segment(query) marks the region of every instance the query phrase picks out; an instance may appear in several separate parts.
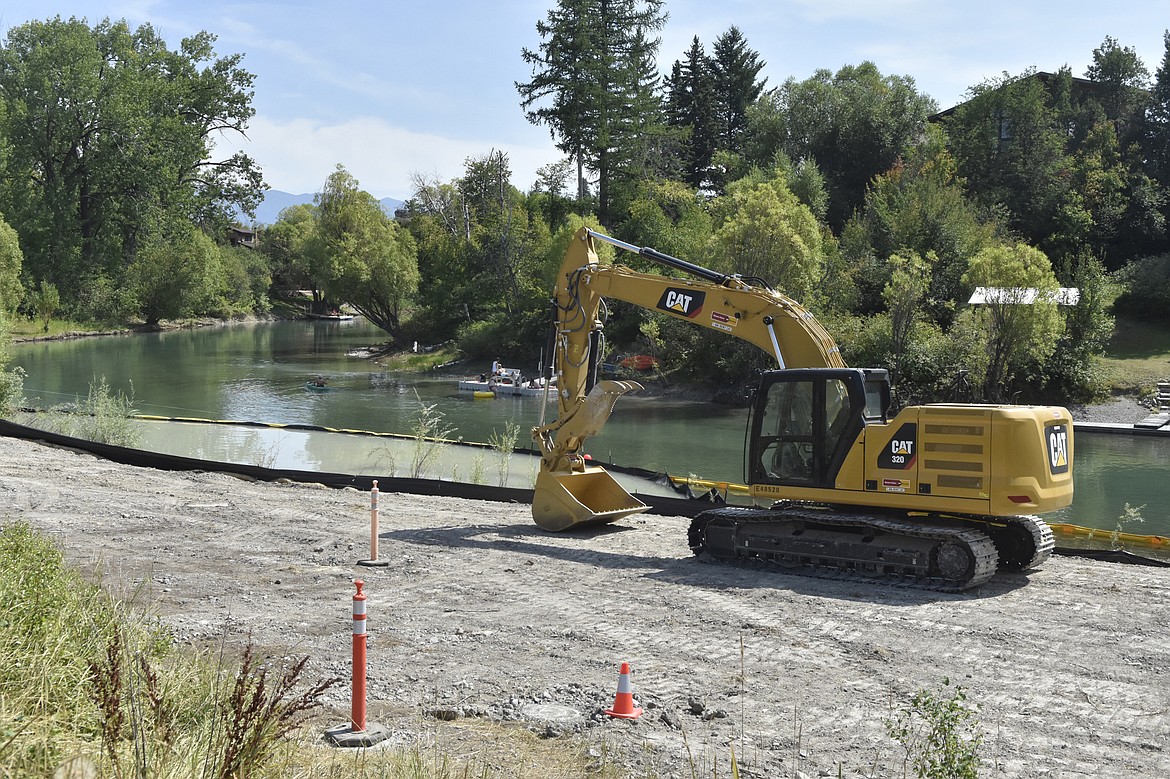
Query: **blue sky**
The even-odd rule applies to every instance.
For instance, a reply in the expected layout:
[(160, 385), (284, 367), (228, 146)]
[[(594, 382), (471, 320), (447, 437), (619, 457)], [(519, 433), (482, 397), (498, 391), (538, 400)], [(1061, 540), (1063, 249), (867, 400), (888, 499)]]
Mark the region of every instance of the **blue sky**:
[[(174, 49), (181, 38), (203, 29), (218, 35), (217, 54), (244, 53), (244, 68), (257, 75), (249, 139), (223, 138), (220, 149), (243, 148), (258, 161), (271, 188), (297, 193), (317, 191), (338, 162), (343, 165), (376, 197), (409, 197), (412, 173), (446, 181), (461, 175), (464, 159), (498, 149), (509, 153), (515, 186), (528, 189), (538, 168), (560, 158), (546, 129), (526, 122), (513, 83), (532, 77), (520, 56), (521, 47), (538, 48), (536, 25), (555, 0), (488, 2), (408, 1), (264, 2), (165, 0), (5, 0), (0, 6), (0, 31), (33, 19), (76, 16), (94, 23), (105, 17), (152, 24)], [(713, 41), (734, 23), (765, 61), (769, 88), (791, 77), (802, 81), (816, 71), (872, 60), (884, 75), (908, 75), (943, 108), (961, 101), (969, 87), (1004, 73), (1017, 74), (1029, 67), (1052, 71), (1066, 64), (1080, 77), (1107, 34), (1137, 51), (1152, 75), (1164, 57), (1163, 31), (1170, 27), (1170, 2), (1143, 0), (1088, 1), (1006, 0), (666, 0), (670, 18), (662, 35), (658, 66), (665, 73), (697, 34), (709, 53)]]

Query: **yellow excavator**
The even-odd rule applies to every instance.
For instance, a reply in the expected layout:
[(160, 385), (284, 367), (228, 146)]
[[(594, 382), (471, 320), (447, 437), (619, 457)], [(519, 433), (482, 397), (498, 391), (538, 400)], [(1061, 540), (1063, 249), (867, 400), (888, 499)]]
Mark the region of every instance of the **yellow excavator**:
[[(692, 551), (718, 561), (753, 564), (806, 575), (879, 579), (945, 591), (965, 590), (983, 584), (999, 570), (1019, 571), (1041, 565), (1050, 555), (1055, 542), (1050, 528), (1035, 515), (1067, 507), (1072, 501), (1073, 424), (1066, 408), (1048, 406), (944, 403), (903, 408), (890, 418), (891, 392), (886, 370), (846, 367), (833, 338), (805, 308), (759, 279), (728, 275), (583, 228), (576, 233), (557, 276), (546, 380), (557, 393), (557, 419), (532, 429), (543, 456), (531, 506), (536, 524), (550, 532), (613, 521), (649, 508), (626, 491), (603, 467), (591, 464), (581, 448), (588, 437), (599, 433), (622, 394), (643, 388), (634, 381), (599, 380), (605, 298), (621, 300), (749, 341), (775, 358), (777, 369), (764, 372), (751, 398), (744, 476), (753, 505), (712, 508), (695, 516), (687, 536)], [(687, 274), (691, 279), (645, 273), (599, 259), (596, 242), (606, 242)]]

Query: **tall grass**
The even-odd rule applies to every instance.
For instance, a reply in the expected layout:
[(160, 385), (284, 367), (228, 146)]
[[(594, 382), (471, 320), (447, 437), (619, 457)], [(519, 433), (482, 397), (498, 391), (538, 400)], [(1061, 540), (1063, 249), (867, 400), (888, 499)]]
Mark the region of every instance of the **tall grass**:
[(328, 716), (316, 711), (321, 695), (339, 680), (303, 683), (306, 659), (274, 664), (260, 661), (249, 646), (238, 659), (229, 656), (225, 642), (215, 651), (177, 649), (167, 632), (138, 608), (116, 602), (65, 564), (51, 542), (22, 522), (9, 522), (0, 529), (0, 777), (95, 777), (171, 779), (276, 779), (498, 779), (527, 776), (567, 779), (586, 775), (602, 779), (651, 775), (631, 774), (607, 757), (599, 762), (582, 739), (544, 739), (521, 727), (475, 720), (446, 725), (420, 719), (417, 743), (374, 750), (342, 750), (324, 745), (322, 735)]
[(138, 449), (141, 442), (141, 433), (130, 416), (135, 413), (132, 384), (129, 394), (111, 388), (106, 378), (102, 376), (91, 381), (86, 398), (75, 403), (56, 407), (38, 417), (38, 426), (52, 432), (102, 443)]
[(445, 443), (447, 443), (454, 428), (444, 423), (444, 414), (438, 410), (437, 405), (424, 403), (419, 397), (420, 408), (412, 429), (413, 443), (411, 455), (410, 476), (414, 478), (422, 478), (426, 470), (432, 466), (439, 456)]
[(278, 776), (266, 767), (276, 764), (281, 744), (335, 679), (305, 687), (300, 682), (305, 660), (279, 668), (262, 667), (247, 648), (240, 662), (204, 653), (184, 655), (174, 651), (168, 634), (129, 606), (114, 602), (99, 588), (65, 566), (53, 544), (23, 523), (11, 523), (0, 529), (0, 602), (6, 604), (0, 624), (0, 764), (9, 776), (48, 776), (67, 764), (78, 774), (120, 777), (197, 777)]
[(489, 437), (489, 444), (496, 453), (497, 487), (507, 487), (510, 461), (519, 438), (521, 427), (518, 423), (509, 420), (506, 424), (504, 432), (493, 430)]

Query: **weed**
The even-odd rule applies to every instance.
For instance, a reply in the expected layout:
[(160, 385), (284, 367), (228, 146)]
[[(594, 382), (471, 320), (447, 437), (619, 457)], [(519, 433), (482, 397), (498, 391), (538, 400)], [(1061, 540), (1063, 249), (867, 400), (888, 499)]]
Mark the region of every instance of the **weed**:
[(221, 779), (253, 775), (265, 762), (273, 750), (277, 741), (292, 732), (300, 722), (303, 714), (315, 708), (320, 695), (342, 680), (336, 678), (323, 681), (298, 694), (293, 694), (308, 658), (304, 657), (288, 666), (274, 683), (268, 678), (268, 669), (257, 663), (250, 643), (246, 648), (230, 696), (221, 704), (225, 730), (221, 746), (222, 756), (217, 775)]
[(493, 430), (489, 437), (489, 443), (496, 452), (496, 462), (498, 486), (503, 487), (507, 485), (510, 459), (518, 441), (521, 428), (519, 424), (513, 421), (507, 421), (503, 434)]
[(1126, 528), (1130, 525), (1143, 523), (1145, 520), (1141, 513), (1146, 504), (1134, 508), (1126, 501), (1123, 512), (1119, 518), (1115, 528), (1110, 535), (1111, 545), (1113, 549), (1121, 549), (1120, 538), (1123, 532), (1128, 532)]
[[(983, 737), (973, 712), (966, 704), (966, 694), (960, 686), (950, 690), (920, 690), (911, 699), (908, 706), (885, 721), (887, 734), (902, 745), (904, 751), (903, 776), (911, 766), (917, 779), (974, 779), (978, 776), (979, 752)], [(949, 679), (943, 679), (943, 686), (949, 688)]]
[(134, 448), (139, 448), (141, 435), (130, 415), (134, 414), (132, 384), (129, 394), (113, 391), (103, 375), (91, 381), (86, 399), (75, 403), (54, 408), (48, 415), (43, 427), (53, 432), (101, 443)]
[(420, 409), (412, 429), (413, 443), (410, 472), (411, 478), (422, 478), (423, 474), (439, 455), (444, 444), (455, 428), (445, 426), (443, 413), (439, 411), (436, 404), (425, 404), (419, 397)]
[(484, 458), (483, 453), (478, 453), (475, 458), (472, 465), (471, 480), (472, 484), (486, 484), (486, 478)]

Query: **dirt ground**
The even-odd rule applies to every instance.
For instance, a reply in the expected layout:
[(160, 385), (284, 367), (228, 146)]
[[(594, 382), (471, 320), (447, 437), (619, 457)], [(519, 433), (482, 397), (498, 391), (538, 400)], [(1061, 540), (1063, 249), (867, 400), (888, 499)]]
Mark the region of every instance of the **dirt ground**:
[[(369, 556), (369, 494), (301, 485), (252, 483), (225, 475), (169, 473), (114, 464), (88, 455), (18, 440), (0, 439), (0, 521), (23, 519), (53, 536), (72, 561), (99, 572), (114, 594), (146, 597), (182, 643), (253, 641), (271, 655), (310, 655), (309, 680), (349, 673), (352, 580), (364, 578), (369, 599), (370, 719), (392, 730), (394, 743), (439, 741), (459, 748), (461, 727), (486, 720), (515, 721), (554, 739), (580, 736), (638, 776), (691, 777), (687, 751), (701, 767), (718, 759), (723, 775), (733, 746), (744, 776), (878, 776), (904, 776), (900, 747), (886, 735), (884, 724), (918, 690), (963, 687), (985, 734), (983, 775), (1014, 777), (1164, 777), (1170, 772), (1170, 570), (1055, 557), (1038, 572), (998, 577), (973, 593), (956, 595), (775, 574), (699, 563), (685, 546), (686, 519), (642, 515), (587, 534), (553, 535), (533, 526), (528, 506), (382, 493), (379, 568), (357, 566)], [(647, 712), (635, 722), (597, 716), (614, 701), (619, 664), (631, 662), (634, 695)], [(348, 714), (349, 690), (331, 692), (328, 715), (341, 724)]]

